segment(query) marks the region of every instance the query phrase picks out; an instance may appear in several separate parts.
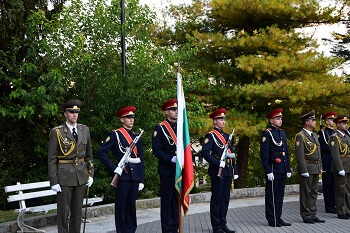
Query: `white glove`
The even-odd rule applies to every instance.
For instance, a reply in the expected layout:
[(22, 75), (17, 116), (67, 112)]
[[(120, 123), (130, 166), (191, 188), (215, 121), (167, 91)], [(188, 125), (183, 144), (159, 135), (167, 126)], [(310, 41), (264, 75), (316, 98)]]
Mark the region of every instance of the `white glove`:
[(124, 170), (119, 167), (117, 167), (114, 171), (114, 173), (117, 173), (120, 177), (121, 175), (123, 171)]
[(173, 156), (171, 160), (171, 162), (176, 163), (176, 161), (177, 157), (175, 156)]
[(339, 175), (344, 176), (345, 176), (345, 172), (346, 171), (342, 170), (340, 172), (339, 170)]
[(309, 173), (308, 172), (306, 173), (302, 173), (301, 176), (308, 178), (309, 177)]
[(61, 188), (59, 184), (57, 184), (52, 186), (51, 185), (51, 189), (56, 192), (59, 193), (57, 192), (62, 192)]
[(274, 174), (272, 173), (268, 173), (267, 176), (268, 180), (273, 181), (274, 179)]
[(238, 179), (239, 176), (238, 175), (234, 175), (233, 179), (234, 177), (234, 180)]
[(224, 161), (220, 161), (220, 163), (219, 167), (224, 168), (225, 168), (225, 164), (226, 165)]
[(139, 183), (138, 189), (139, 191), (143, 190), (144, 186), (144, 184), (143, 183)]
[(91, 187), (91, 186), (93, 183), (93, 178), (89, 176), (88, 180), (86, 184), (87, 187)]
[(287, 173), (287, 178), (290, 178), (291, 177), (291, 173)]

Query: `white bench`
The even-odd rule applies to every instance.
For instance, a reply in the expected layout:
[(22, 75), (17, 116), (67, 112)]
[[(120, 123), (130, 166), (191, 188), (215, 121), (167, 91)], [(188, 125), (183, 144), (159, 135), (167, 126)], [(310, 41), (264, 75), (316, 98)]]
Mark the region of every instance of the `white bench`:
[[(57, 203), (37, 206), (27, 207), (25, 201), (25, 200), (56, 195), (57, 193), (51, 190), (49, 181), (44, 181), (46, 182), (41, 182), (22, 184), (18, 182), (16, 185), (6, 186), (5, 188), (5, 192), (8, 193), (16, 192), (16, 194), (11, 195), (7, 198), (8, 202), (12, 202), (19, 201), (19, 209), (14, 210), (19, 213), (17, 220), (18, 226), (22, 230), (18, 232), (44, 232), (32, 227), (27, 225), (23, 222), (25, 213), (37, 213), (42, 212), (46, 213), (50, 210), (57, 209)], [(88, 198), (88, 206), (92, 206), (95, 202), (100, 202), (104, 199), (100, 198)], [(83, 199), (83, 204), (85, 207), (86, 200), (87, 199)], [(22, 191), (26, 191), (25, 193)]]

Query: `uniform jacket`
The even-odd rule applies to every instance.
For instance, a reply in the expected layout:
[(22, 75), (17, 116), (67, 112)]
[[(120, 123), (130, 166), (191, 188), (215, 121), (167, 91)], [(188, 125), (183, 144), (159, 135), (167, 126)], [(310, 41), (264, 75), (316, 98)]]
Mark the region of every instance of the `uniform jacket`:
[(321, 149), (321, 154), (322, 160), (323, 170), (326, 171), (330, 172), (331, 170), (332, 159), (330, 150), (328, 144), (329, 139), (331, 135), (335, 132), (334, 129), (332, 129), (328, 127), (327, 127), (323, 130), (322, 128), (318, 133), (319, 137), (319, 141)]
[[(276, 127), (271, 126), (271, 127), (262, 132), (260, 144), (260, 153), (262, 164), (264, 168), (266, 174), (271, 173), (271, 172), (276, 173), (291, 173), (290, 166), (290, 160), (285, 132), (281, 129), (277, 129)], [(275, 162), (276, 158), (278, 158), (282, 161), (278, 163)], [(272, 163), (273, 165), (273, 171), (272, 170)]]
[[(98, 156), (101, 162), (112, 175), (114, 175), (114, 170), (116, 169), (119, 162), (124, 155), (126, 149), (129, 145), (126, 139), (121, 132), (117, 130), (112, 130), (106, 140), (100, 147), (98, 151)], [(142, 162), (136, 164), (132, 163), (128, 163), (125, 168), (129, 172), (126, 174), (124, 170), (121, 176), (120, 175), (120, 180), (126, 180), (139, 181), (140, 183), (144, 183), (144, 163), (142, 143), (141, 137), (136, 145), (138, 156)], [(129, 134), (133, 140), (137, 135), (136, 133), (130, 130), (126, 130)], [(111, 150), (114, 159), (115, 160), (111, 161), (107, 153)], [(133, 150), (130, 156), (132, 158), (137, 158)]]
[[(210, 132), (206, 134), (204, 143), (202, 147), (202, 151), (201, 154), (205, 160), (209, 163), (208, 174), (214, 176), (216, 176), (218, 173), (220, 162), (221, 157), (224, 149), (224, 146), (218, 137), (213, 133)], [(222, 176), (232, 177), (234, 175), (238, 175), (238, 170), (234, 159), (230, 160), (231, 159), (227, 159), (225, 168), (224, 168), (222, 172)], [(227, 143), (229, 136), (229, 135), (221, 130), (214, 128), (214, 130), (217, 130), (225, 139)], [(229, 149), (230, 149), (232, 153), (233, 151), (232, 145), (229, 145)]]
[(337, 173), (342, 170), (345, 170), (346, 173), (350, 173), (350, 158), (347, 158), (347, 156), (350, 156), (350, 140), (349, 136), (345, 134), (343, 137), (339, 131), (335, 131), (335, 133), (330, 137), (329, 142), (329, 146), (331, 153), (332, 158), (333, 160), (332, 167), (332, 171)]
[[(85, 125), (81, 124), (77, 124), (78, 143), (76, 141), (65, 122), (64, 124), (54, 128), (50, 131), (48, 155), (48, 173), (51, 186), (58, 184), (66, 186), (76, 186), (81, 185), (87, 182), (89, 175), (93, 178), (93, 159), (90, 132), (89, 128)], [(83, 158), (83, 162), (64, 164), (58, 163), (58, 160), (71, 160), (80, 159)], [(68, 155), (69, 150), (73, 148), (72, 143), (75, 143), (74, 149)], [(68, 154), (65, 158), (64, 153)]]
[[(158, 174), (166, 176), (175, 176), (176, 164), (170, 161), (176, 154), (176, 144), (171, 136), (169, 132), (163, 124), (159, 122), (159, 124), (155, 126), (152, 139), (152, 147), (153, 153), (158, 159)], [(177, 128), (176, 127), (176, 123), (172, 123), (167, 120), (176, 135)]]
[(298, 164), (298, 170), (300, 174), (304, 173), (315, 174), (320, 174), (322, 166), (321, 155), (320, 145), (317, 136), (313, 132), (311, 137), (308, 132), (306, 132), (303, 128), (296, 136), (295, 146), (296, 150), (296, 156)]

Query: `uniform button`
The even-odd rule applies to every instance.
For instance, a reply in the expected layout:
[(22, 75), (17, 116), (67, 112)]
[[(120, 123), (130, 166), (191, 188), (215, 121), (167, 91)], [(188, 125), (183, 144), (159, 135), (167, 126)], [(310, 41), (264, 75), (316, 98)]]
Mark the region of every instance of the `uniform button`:
[(133, 168), (130, 169), (133, 170)]

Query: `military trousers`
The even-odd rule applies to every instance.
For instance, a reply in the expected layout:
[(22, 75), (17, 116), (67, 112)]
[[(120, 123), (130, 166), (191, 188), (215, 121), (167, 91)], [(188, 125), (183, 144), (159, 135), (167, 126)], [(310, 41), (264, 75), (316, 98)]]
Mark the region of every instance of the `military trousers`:
[(318, 188), (319, 175), (317, 174), (310, 174), (308, 178), (301, 176), (300, 179), (300, 213), (303, 220), (306, 220), (310, 218), (316, 218), (317, 210), (316, 204), (318, 192), (317, 190)]
[(339, 175), (340, 174), (334, 173), (336, 185), (335, 184), (335, 189), (336, 195), (335, 193), (336, 199), (336, 210), (338, 215), (350, 214), (350, 173), (346, 173), (344, 177)]
[(281, 219), (283, 202), (284, 196), (284, 192), (286, 180), (286, 173), (280, 174), (282, 173), (274, 173), (274, 179), (275, 180), (271, 181), (266, 178), (265, 195), (265, 210), (266, 218), (269, 224), (275, 224), (275, 220), (277, 225), (279, 223), (283, 222), (282, 221)]
[(212, 176), (211, 177), (211, 191), (212, 193), (210, 203), (210, 213), (211, 223), (214, 230), (221, 229), (221, 227), (226, 226), (227, 222), (226, 218), (230, 197), (230, 192), (232, 181), (232, 177), (223, 177), (221, 178), (216, 175)]
[(335, 211), (335, 181), (334, 174), (330, 171), (326, 171), (326, 172), (322, 174), (322, 186), (324, 199), (325, 207), (325, 211), (330, 213)]
[(161, 204), (161, 208), (160, 212), (161, 216), (161, 221), (162, 233), (173, 233), (178, 232), (178, 223), (179, 225), (178, 216), (178, 193), (174, 186), (175, 184), (175, 177), (173, 176), (167, 176), (161, 175), (160, 178), (160, 184)]
[[(81, 228), (81, 222), (83, 202), (84, 197), (86, 188), (86, 184), (76, 186), (61, 186), (62, 192), (57, 192), (57, 219), (58, 233), (79, 233)], [(67, 221), (69, 217), (69, 222)]]
[(119, 180), (118, 187), (114, 189), (115, 191), (115, 217), (116, 233), (133, 233), (137, 230), (136, 207), (136, 201), (138, 190), (139, 181)]

